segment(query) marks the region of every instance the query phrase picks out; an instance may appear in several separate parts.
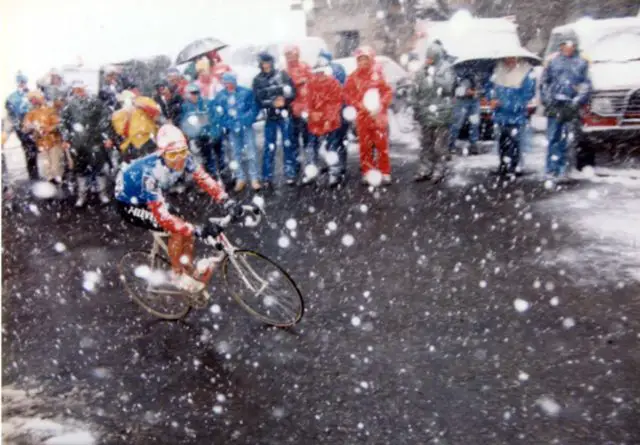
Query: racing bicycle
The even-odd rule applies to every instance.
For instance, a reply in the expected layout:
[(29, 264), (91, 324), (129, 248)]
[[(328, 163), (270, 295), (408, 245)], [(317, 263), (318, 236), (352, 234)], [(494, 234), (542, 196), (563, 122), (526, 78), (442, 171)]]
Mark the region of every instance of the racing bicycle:
[[(236, 248), (225, 235), (224, 230), (233, 222), (243, 221), (245, 227), (256, 227), (264, 213), (260, 205), (241, 205), (242, 214), (208, 219), (216, 228), (217, 236), (210, 236), (203, 240), (204, 244), (214, 251), (207, 257), (201, 260), (221, 271), (226, 287), (237, 302), (254, 317), (267, 324), (278, 327), (291, 327), (301, 320), (304, 312), (304, 304), (301, 292), (292, 278), (280, 265), (257, 251)], [(192, 294), (172, 286), (167, 286), (171, 270), (166, 239), (170, 235), (165, 232), (150, 230), (153, 240), (150, 251), (134, 250), (125, 253), (118, 264), (120, 278), (132, 299), (150, 314), (163, 319), (176, 320), (184, 318), (192, 308), (199, 309), (206, 308), (212, 300), (206, 285), (202, 291)]]

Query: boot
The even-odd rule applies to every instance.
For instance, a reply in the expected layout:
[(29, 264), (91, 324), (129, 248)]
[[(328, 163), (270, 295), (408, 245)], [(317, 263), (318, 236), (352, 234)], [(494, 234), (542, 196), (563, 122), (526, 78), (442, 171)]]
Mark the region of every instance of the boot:
[(98, 192), (100, 200), (102, 204), (106, 204), (110, 202), (110, 198), (107, 193), (107, 178), (101, 175), (97, 177)]
[(77, 178), (77, 200), (74, 207), (79, 208), (84, 207), (85, 203), (86, 205), (88, 186), (88, 178), (81, 176)]

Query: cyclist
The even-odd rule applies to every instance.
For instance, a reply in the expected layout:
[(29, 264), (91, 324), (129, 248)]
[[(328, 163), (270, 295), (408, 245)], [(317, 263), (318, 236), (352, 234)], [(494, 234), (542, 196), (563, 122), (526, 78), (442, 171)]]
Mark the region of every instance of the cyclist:
[(209, 226), (199, 228), (171, 213), (162, 192), (169, 189), (185, 174), (192, 174), (196, 183), (216, 201), (224, 204), (224, 208), (235, 214), (242, 208), (229, 198), (222, 185), (215, 181), (196, 161), (189, 151), (186, 138), (179, 128), (167, 123), (159, 129), (156, 140), (158, 151), (134, 161), (119, 172), (116, 182), (115, 193), (118, 209), (123, 219), (129, 223), (150, 230), (166, 231), (170, 234), (168, 246), (172, 270), (171, 285), (192, 293), (198, 292), (203, 289), (213, 270), (213, 265), (206, 265), (202, 270), (194, 271), (193, 265), (194, 243), (195, 235), (204, 238), (217, 235), (215, 227)]

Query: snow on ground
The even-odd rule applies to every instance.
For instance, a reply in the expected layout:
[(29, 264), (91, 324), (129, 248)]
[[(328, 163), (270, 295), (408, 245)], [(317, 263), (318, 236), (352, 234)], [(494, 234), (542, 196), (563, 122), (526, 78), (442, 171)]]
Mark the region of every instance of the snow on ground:
[(26, 391), (6, 386), (2, 388), (2, 443), (8, 445), (40, 444), (47, 445), (94, 445), (97, 441), (97, 436), (88, 425), (75, 419), (65, 418), (59, 414), (47, 416), (42, 413), (48, 411), (59, 413), (63, 410), (55, 407), (59, 400), (47, 400), (39, 395), (37, 391)]
[[(588, 285), (604, 278), (623, 282), (629, 279), (640, 280), (640, 180), (629, 179), (624, 176), (620, 178), (596, 178), (609, 181), (597, 181), (585, 188), (561, 194), (539, 203), (538, 207), (544, 211), (557, 215), (559, 222), (567, 224), (581, 238), (587, 240), (576, 247), (566, 247), (559, 251), (548, 254), (546, 261), (564, 263), (583, 271), (583, 282)], [(617, 179), (619, 183), (611, 183)]]
[[(575, 173), (571, 177), (579, 180), (579, 187), (568, 190), (559, 188), (556, 195), (537, 204), (538, 208), (555, 216), (559, 222), (567, 225), (582, 242), (576, 243), (576, 247), (567, 247), (558, 252), (550, 252), (542, 259), (553, 264), (560, 263), (581, 269), (584, 283), (592, 283), (604, 278), (613, 280), (640, 279), (640, 169), (625, 169), (596, 167), (591, 174)], [(466, 157), (457, 157), (453, 165), (453, 174), (449, 182), (449, 186), (463, 186), (471, 183), (473, 173), (495, 170), (498, 165), (497, 155), (494, 149), (489, 153)], [(524, 155), (524, 170), (530, 173), (525, 180), (543, 181), (547, 142), (544, 134), (534, 134), (532, 150)]]

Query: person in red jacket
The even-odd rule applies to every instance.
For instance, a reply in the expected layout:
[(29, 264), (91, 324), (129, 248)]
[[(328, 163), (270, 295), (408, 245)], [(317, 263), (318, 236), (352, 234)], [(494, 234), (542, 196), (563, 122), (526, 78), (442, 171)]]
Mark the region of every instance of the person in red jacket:
[[(347, 104), (355, 108), (356, 112), (356, 128), (360, 144), (360, 157), (361, 171), (365, 180), (369, 172), (376, 167), (382, 174), (382, 184), (391, 184), (391, 169), (388, 151), (389, 145), (388, 122), (388, 109), (393, 99), (393, 91), (380, 73), (375, 67), (375, 53), (372, 48), (365, 46), (356, 50), (357, 68), (348, 78), (344, 90), (344, 97)], [(374, 147), (376, 156), (374, 162)]]
[(294, 146), (294, 152), (296, 152), (300, 146), (300, 139), (302, 139), (302, 145), (303, 149), (307, 147), (309, 142), (309, 136), (306, 119), (308, 111), (307, 108), (307, 84), (312, 75), (312, 71), (309, 65), (304, 62), (300, 61), (300, 50), (298, 46), (292, 45), (287, 45), (284, 51), (286, 62), (286, 71), (293, 81), (296, 93), (296, 97), (292, 103), (292, 122), (293, 130), (292, 139)]
[(308, 183), (315, 179), (317, 172), (318, 157), (321, 144), (325, 142), (328, 153), (326, 159), (329, 169), (329, 186), (337, 186), (344, 178), (346, 163), (346, 150), (342, 142), (339, 131), (342, 123), (341, 116), (343, 102), (342, 93), (342, 88), (338, 80), (334, 77), (331, 66), (316, 67), (308, 83), (308, 94), (307, 101), (309, 117), (308, 116), (309, 143), (307, 147), (307, 164), (317, 168), (305, 169), (306, 173), (302, 180), (303, 184)]

